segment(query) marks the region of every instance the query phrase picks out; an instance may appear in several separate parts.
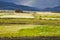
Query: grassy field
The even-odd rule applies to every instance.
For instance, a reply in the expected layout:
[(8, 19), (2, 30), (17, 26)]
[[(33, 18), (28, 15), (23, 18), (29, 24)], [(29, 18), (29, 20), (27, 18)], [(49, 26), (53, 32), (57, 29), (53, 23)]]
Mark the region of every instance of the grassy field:
[[(36, 17), (34, 18), (0, 18), (0, 37), (13, 37), (26, 36), (60, 36), (60, 20), (54, 20), (50, 19), (48, 20), (44, 19), (44, 20), (40, 18), (60, 18), (60, 14), (58, 13), (59, 14), (55, 14), (53, 15), (52, 13), (52, 17), (49, 12), (49, 16), (47, 11), (46, 15), (41, 13), (40, 15), (38, 14), (34, 14), (36, 15), (32, 14)], [(44, 12), (43, 11), (43, 13), (44, 13)], [(48, 16), (47, 17), (47, 15), (48, 15)]]
[(7, 18), (1, 18), (0, 20), (0, 24), (30, 24), (43, 25), (53, 25), (51, 24), (56, 25), (60, 25), (60, 20), (43, 20), (39, 19), (41, 20), (35, 19), (23, 19), (15, 18), (17, 19), (11, 18), (13, 19)]
[(47, 25), (41, 25), (39, 26), (38, 26), (32, 29), (22, 29), (19, 31), (19, 35), (22, 36), (60, 36), (60, 26), (55, 26), (49, 25), (51, 26)]
[(60, 13), (56, 12), (57, 13), (53, 12), (36, 12), (36, 14), (34, 14), (36, 18), (60, 18)]
[(22, 37), (27, 36), (60, 36), (60, 26), (56, 26), (55, 24), (55, 26), (51, 25), (20, 25), (14, 24), (16, 25), (12, 25), (8, 26), (10, 25), (0, 26), (0, 37), (19, 37), (24, 36)]
[(60, 20), (44, 20), (30, 19), (8, 19), (4, 18), (6, 19), (0, 19), (0, 24), (1, 22), (0, 27), (0, 37), (13, 37), (26, 36), (60, 36)]

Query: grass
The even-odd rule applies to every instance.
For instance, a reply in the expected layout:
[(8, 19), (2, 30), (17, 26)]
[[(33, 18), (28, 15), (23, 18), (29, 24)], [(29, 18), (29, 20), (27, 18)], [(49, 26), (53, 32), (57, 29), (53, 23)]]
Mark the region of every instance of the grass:
[[(32, 28), (28, 28), (20, 29), (14, 32), (8, 31), (10, 32), (3, 33), (7, 30), (4, 30), (3, 29), (7, 29), (2, 27), (2, 29), (1, 28), (0, 30), (2, 30), (4, 31), (1, 32), (4, 32), (0, 34), (0, 37), (13, 37), (26, 36), (60, 36), (60, 26), (47, 25), (39, 25), (41, 26), (36, 26)], [(12, 28), (11, 30), (13, 30)], [(33, 25), (32, 24), (32, 26), (33, 26)], [(17, 26), (17, 28), (18, 28), (18, 27)]]
[(34, 29), (23, 29), (19, 31), (19, 35), (22, 36), (60, 36), (60, 26), (53, 26), (45, 25), (43, 26), (42, 24), (41, 26), (33, 28)]
[(13, 18), (9, 19), (11, 18), (0, 18), (0, 24), (11, 24), (9, 23), (14, 24), (33, 24), (46, 25), (53, 25), (51, 24), (56, 25), (60, 25), (60, 20), (43, 20), (39, 19), (41, 20), (35, 19), (23, 19), (15, 18), (17, 19)]
[[(55, 16), (57, 15), (53, 16), (48, 16), (50, 15), (46, 16), (47, 15), (43, 16), (39, 15), (35, 15), (35, 18), (28, 19), (24, 18), (0, 18), (0, 37), (13, 37), (26, 36), (60, 36), (60, 20), (50, 20), (52, 19), (48, 20), (43, 20), (39, 18), (46, 18), (44, 17), (49, 18), (60, 18), (60, 16)], [(0, 16), (1, 16), (1, 15), (0, 14)], [(31, 25), (31, 26), (30, 27), (30, 25)], [(37, 26), (38, 25), (40, 26)]]
[[(15, 18), (17, 19), (11, 18), (12, 19), (7, 18), (3, 19), (5, 18), (1, 18), (0, 21), (0, 37), (13, 37), (26, 36), (60, 36), (60, 20), (45, 20), (31, 19), (21, 19), (17, 18), (19, 19)], [(24, 25), (24, 26), (21, 25), (25, 24)], [(28, 26), (30, 25), (31, 25), (33, 26)], [(41, 26), (36, 26), (39, 25)], [(26, 24), (27, 26), (25, 26)], [(17, 24), (18, 24), (18, 25), (17, 26)], [(35, 26), (34, 27), (34, 25), (35, 25)]]
[[(35, 25), (26, 25), (14, 24), (6, 24), (8, 25), (4, 24), (6, 25), (0, 25), (0, 36), (8, 36), (8, 37), (12, 35), (12, 36), (16, 36), (19, 30), (24, 29), (30, 29), (35, 27)], [(37, 24), (36, 26), (38, 26)]]

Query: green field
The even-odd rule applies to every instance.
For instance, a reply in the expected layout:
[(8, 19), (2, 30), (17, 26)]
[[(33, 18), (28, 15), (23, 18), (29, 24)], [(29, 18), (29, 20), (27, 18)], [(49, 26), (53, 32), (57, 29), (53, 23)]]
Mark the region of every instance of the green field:
[(60, 36), (60, 26), (54, 26), (50, 25), (52, 26), (46, 25), (41, 25), (32, 29), (22, 29), (19, 31), (19, 35), (22, 36)]
[(10, 19), (7, 18), (3, 19), (1, 17), (0, 22), (0, 37), (13, 37), (26, 36), (60, 36), (60, 20), (43, 20), (39, 19), (41, 20), (33, 19), (19, 19), (15, 18), (17, 19), (11, 18), (13, 19), (8, 18)]
[[(1, 24), (0, 31), (0, 37), (17, 37), (24, 36), (22, 37), (27, 36), (60, 36), (60, 26), (47, 25), (20, 25), (17, 24), (13, 25), (6, 25), (2, 26)], [(20, 29), (19, 30), (19, 28), (20, 28)]]
[(40, 20), (36, 19), (23, 19), (15, 18), (17, 19), (11, 18), (0, 18), (0, 24), (31, 24), (35, 25), (33, 24), (38, 25), (53, 25), (51, 24), (56, 25), (60, 25), (60, 20), (50, 20), (52, 19), (48, 20), (44, 20), (38, 19)]
[(46, 16), (48, 15), (43, 16), (39, 15), (35, 14), (37, 15), (32, 14), (36, 17), (34, 18), (29, 18), (31, 19), (27, 18), (0, 18), (0, 37), (17, 37), (24, 36), (22, 37), (27, 36), (60, 36), (60, 20), (55, 19), (55, 20), (50, 19), (48, 20), (44, 19), (44, 20), (40, 18), (60, 18), (60, 16), (58, 16), (59, 14), (56, 16), (57, 15), (53, 16), (48, 16), (50, 15)]

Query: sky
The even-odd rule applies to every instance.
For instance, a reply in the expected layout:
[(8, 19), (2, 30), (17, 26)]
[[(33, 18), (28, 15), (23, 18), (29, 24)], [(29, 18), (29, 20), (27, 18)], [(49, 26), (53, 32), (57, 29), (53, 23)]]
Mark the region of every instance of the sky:
[(52, 8), (53, 7), (60, 6), (60, 0), (0, 0), (1, 1), (9, 2), (14, 3), (18, 5), (22, 5), (34, 7), (40, 8), (44, 8), (51, 7)]

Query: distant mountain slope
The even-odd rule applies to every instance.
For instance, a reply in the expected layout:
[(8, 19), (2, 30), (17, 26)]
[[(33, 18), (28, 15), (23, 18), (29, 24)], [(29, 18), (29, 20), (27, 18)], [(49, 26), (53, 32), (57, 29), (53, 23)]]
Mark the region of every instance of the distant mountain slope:
[(3, 10), (1, 9), (6, 10), (17, 10), (15, 9), (22, 10), (33, 11), (39, 11), (39, 9), (34, 7), (32, 7), (21, 5), (17, 5), (13, 3), (11, 3), (0, 1), (0, 10)]
[(60, 11), (60, 6), (56, 6), (58, 7), (48, 8), (43, 9), (43, 11)]

